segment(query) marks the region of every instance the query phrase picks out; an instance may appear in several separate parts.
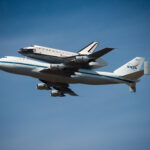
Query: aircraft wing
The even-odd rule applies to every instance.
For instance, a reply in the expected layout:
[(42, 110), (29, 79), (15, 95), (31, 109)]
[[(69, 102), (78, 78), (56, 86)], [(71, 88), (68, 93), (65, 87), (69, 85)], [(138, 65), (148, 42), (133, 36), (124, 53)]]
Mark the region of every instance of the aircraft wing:
[[(74, 75), (77, 70), (81, 68), (88, 68), (89, 61), (90, 62), (95, 61), (95, 60), (113, 50), (113, 48), (105, 48), (101, 50), (96, 52), (89, 55), (79, 55), (71, 57), (66, 58), (64, 63), (58, 64), (50, 64), (50, 67), (45, 69), (40, 70), (40, 72), (45, 73), (57, 75), (60, 75), (68, 77), (69, 76)], [(77, 94), (70, 89), (68, 84), (62, 83), (52, 83), (45, 81), (40, 80), (43, 82), (47, 84), (49, 88), (50, 87), (52, 87), (57, 90), (56, 91), (52, 91), (51, 94), (53, 96), (65, 96), (66, 93), (71, 95), (74, 96), (78, 96)]]
[[(114, 49), (115, 48), (104, 48), (104, 49), (97, 51), (88, 55), (78, 55), (69, 57), (65, 57), (64, 60), (64, 64), (67, 65), (75, 66), (81, 68), (89, 68), (87, 67), (91, 68), (89, 66), (89, 62), (96, 62), (97, 59), (108, 53)], [(103, 65), (102, 66), (103, 68)]]
[(77, 72), (78, 68), (76, 67), (77, 68), (72, 67), (72, 68), (67, 67), (63, 69), (50, 68), (46, 69), (42, 69), (40, 72), (44, 73), (53, 74), (65, 76), (68, 76), (66, 77), (73, 75), (76, 70)]
[(58, 86), (53, 86), (53, 88), (57, 90), (62, 92), (64, 94), (68, 94), (72, 96), (78, 96), (75, 92), (70, 89), (68, 84), (65, 84), (68, 86), (56, 85)]
[(65, 94), (68, 94), (72, 96), (78, 96), (74, 91), (69, 88), (69, 84), (64, 83), (52, 82), (54, 83), (47, 81), (43, 80), (39, 80), (47, 84), (48, 87), (53, 87), (56, 91), (57, 89), (57, 91), (60, 95), (58, 96), (65, 96)]

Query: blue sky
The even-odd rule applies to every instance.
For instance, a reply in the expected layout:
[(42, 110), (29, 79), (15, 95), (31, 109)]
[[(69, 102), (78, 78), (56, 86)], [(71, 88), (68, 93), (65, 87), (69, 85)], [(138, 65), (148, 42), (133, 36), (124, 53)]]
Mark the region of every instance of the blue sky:
[[(137, 84), (137, 93), (133, 94), (129, 93), (129, 88), (125, 85), (92, 86), (84, 85), (71, 85), (71, 88), (79, 94), (79, 97), (74, 97), (68, 96), (64, 98), (53, 98), (49, 96), (49, 92), (36, 90), (36, 84), (40, 82), (36, 79), (28, 77), (11, 74), (0, 71), (0, 149), (5, 150), (50, 150), (73, 150), (80, 149), (85, 150), (98, 149), (107, 150), (113, 149), (120, 150), (142, 150), (150, 150), (150, 108), (149, 110), (150, 103), (149, 98), (150, 78), (147, 76), (142, 77), (141, 82)], [(103, 57), (109, 64), (109, 66), (99, 69), (103, 71), (112, 71), (138, 55), (144, 57), (150, 62), (150, 52), (149, 48), (150, 38), (150, 2), (146, 0), (126, 0), (122, 1), (116, 0), (86, 1), (82, 0), (78, 1), (64, 0), (60, 1), (46, 0), (48, 1), (30, 0), (22, 1), (0, 0), (0, 57), (7, 56), (21, 56), (16, 51), (20, 48), (34, 44), (56, 48), (76, 52), (86, 45), (93, 41), (97, 41), (100, 43), (97, 50), (106, 47), (113, 47), (117, 49)]]

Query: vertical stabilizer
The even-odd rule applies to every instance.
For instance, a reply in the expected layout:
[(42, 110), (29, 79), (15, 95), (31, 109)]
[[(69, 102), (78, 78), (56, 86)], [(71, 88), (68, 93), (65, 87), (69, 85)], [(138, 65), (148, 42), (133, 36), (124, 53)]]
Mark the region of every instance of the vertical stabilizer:
[(122, 76), (133, 73), (139, 71), (144, 61), (144, 58), (140, 57), (137, 57), (135, 58), (122, 66), (114, 71), (115, 74)]
[(89, 55), (89, 54), (93, 53), (93, 52), (98, 45), (98, 42), (93, 42), (91, 43), (79, 51), (78, 53), (81, 54)]

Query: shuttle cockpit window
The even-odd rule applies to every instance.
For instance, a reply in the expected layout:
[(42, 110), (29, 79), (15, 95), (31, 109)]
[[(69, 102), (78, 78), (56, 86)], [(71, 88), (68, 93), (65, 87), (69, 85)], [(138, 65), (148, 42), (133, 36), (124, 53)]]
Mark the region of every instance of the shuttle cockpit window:
[(24, 53), (28, 54), (26, 53), (31, 53), (29, 54), (34, 53), (34, 49), (32, 48), (21, 48), (18, 52), (22, 54)]

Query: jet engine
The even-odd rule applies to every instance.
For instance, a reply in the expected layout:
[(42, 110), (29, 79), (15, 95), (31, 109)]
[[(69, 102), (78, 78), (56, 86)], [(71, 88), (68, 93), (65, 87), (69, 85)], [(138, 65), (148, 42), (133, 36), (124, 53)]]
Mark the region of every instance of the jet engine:
[(37, 85), (37, 89), (42, 90), (50, 90), (50, 86), (49, 88), (48, 85), (44, 83), (40, 83), (38, 84)]
[(99, 58), (94, 61), (89, 62), (89, 67), (92, 69), (103, 67), (108, 65), (107, 62), (106, 62), (101, 58)]
[(88, 63), (91, 59), (87, 56), (76, 56), (74, 60), (73, 58), (73, 62), (80, 63)]
[(51, 92), (51, 96), (55, 97), (59, 97), (57, 96), (61, 97), (66, 96), (60, 91), (56, 90), (52, 90)]

